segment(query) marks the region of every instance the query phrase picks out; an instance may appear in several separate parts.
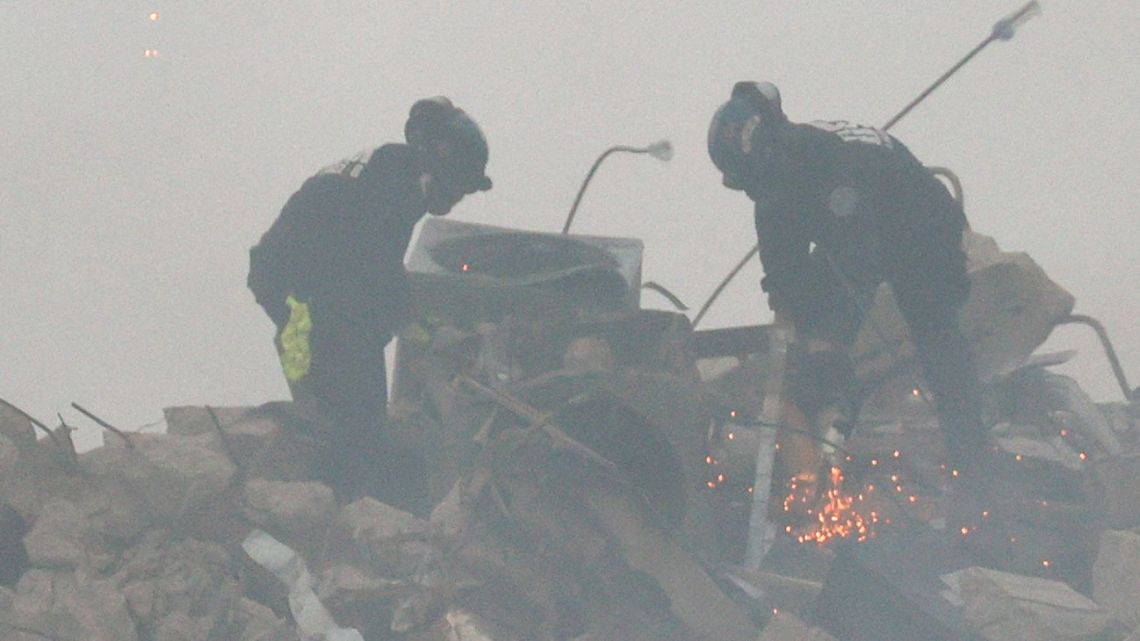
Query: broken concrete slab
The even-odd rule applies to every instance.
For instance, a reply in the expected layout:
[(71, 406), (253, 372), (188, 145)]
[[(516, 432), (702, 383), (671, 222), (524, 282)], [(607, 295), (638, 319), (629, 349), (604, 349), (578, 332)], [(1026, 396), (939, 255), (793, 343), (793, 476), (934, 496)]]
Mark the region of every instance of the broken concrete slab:
[(418, 589), (411, 581), (378, 577), (366, 569), (344, 564), (338, 564), (326, 568), (320, 575), (316, 593), (318, 600), (325, 605), (341, 625), (359, 630), (367, 638), (381, 638), (390, 632), (393, 619), (393, 613), (398, 603)]
[(96, 479), (106, 482), (121, 481), (142, 497), (149, 511), (159, 517), (168, 519), (192, 516), (228, 487), (235, 472), (235, 467), (220, 449), (214, 437), (207, 435), (189, 437), (166, 435), (137, 434), (132, 437), (133, 449), (122, 445), (106, 446), (84, 453), (80, 458), (81, 466)]
[(34, 567), (70, 570), (81, 567), (105, 569), (110, 565), (110, 553), (87, 519), (87, 515), (81, 507), (65, 499), (54, 499), (47, 504), (24, 541), (30, 564)]
[(252, 409), (248, 407), (212, 407), (208, 409), (204, 406), (174, 406), (164, 408), (163, 412), (167, 435), (190, 436), (209, 433), (216, 435), (218, 428), (210, 414), (211, 409), (222, 426), (231, 426), (242, 419)]
[(1095, 474), (1103, 491), (1103, 508), (1108, 527), (1114, 529), (1128, 529), (1140, 526), (1140, 451), (1099, 460), (1094, 463)]
[[(207, 407), (193, 406), (171, 407), (164, 409), (169, 433), (174, 435), (204, 436), (209, 443), (211, 436), (220, 451), (228, 451), (246, 477), (286, 481), (303, 481), (312, 477), (311, 470), (317, 456), (317, 446), (314, 440), (312, 421), (292, 402), (276, 401), (253, 407), (211, 408), (218, 420), (216, 424)], [(227, 449), (222, 449), (222, 434)]]
[(33, 568), (21, 578), (11, 602), (10, 610), (0, 613), (0, 617), (13, 628), (27, 632), (33, 638), (65, 639), (79, 641), (138, 641), (139, 637), (128, 610), (126, 600), (111, 581), (94, 579), (82, 572), (62, 574)]
[(221, 545), (190, 539), (172, 541), (153, 533), (128, 550), (123, 564), (112, 579), (126, 599), (132, 617), (145, 638), (189, 639), (202, 638), (216, 638), (219, 631), (230, 629), (233, 610), (241, 599), (239, 585), (231, 569), (232, 558)]
[(722, 573), (723, 577), (747, 592), (755, 591), (764, 605), (769, 606), (783, 613), (809, 616), (823, 587), (823, 582), (761, 570), (753, 570), (742, 567), (734, 567)]
[(793, 614), (781, 611), (777, 611), (768, 621), (761, 633), (758, 641), (835, 641), (835, 637), (820, 629), (810, 626)]
[(0, 434), (9, 439), (22, 452), (30, 453), (36, 448), (36, 434), (34, 425), (23, 412), (0, 399)]
[(972, 558), (943, 532), (918, 528), (885, 528), (867, 542), (839, 545), (829, 567), (823, 589), (816, 600), (813, 621), (842, 641), (977, 641), (977, 637), (966, 627), (961, 604), (946, 598), (946, 587), (940, 576), (974, 565)]
[(1099, 553), (1093, 567), (1093, 597), (1095, 601), (1109, 611), (1120, 621), (1130, 628), (1140, 628), (1140, 534), (1127, 531), (1108, 530), (1103, 533)]
[(970, 567), (945, 576), (944, 580), (964, 603), (966, 621), (988, 641), (1083, 641), (1093, 637), (1106, 629), (1111, 621), (1108, 613), (1092, 600), (1080, 594), (1064, 583), (1047, 579), (1017, 575), (979, 567)]
[(426, 540), (429, 530), (429, 524), (411, 514), (366, 496), (345, 506), (338, 511), (327, 534), (324, 558), (319, 561), (321, 565), (341, 563), (372, 569), (386, 577), (395, 578), (407, 575), (411, 569), (415, 568), (419, 560), (408, 556), (409, 551), (414, 556), (414, 548), (407, 548), (406, 543)]
[(312, 557), (319, 551), (319, 544), (337, 509), (337, 505), (331, 488), (319, 482), (288, 482), (251, 479), (244, 485), (244, 514), (252, 522), (281, 538), (284, 542), (301, 550)]
[(625, 562), (637, 571), (652, 577), (668, 597), (671, 611), (699, 638), (713, 638), (725, 641), (752, 641), (756, 635), (755, 629), (741, 608), (731, 601), (693, 559), (682, 551), (676, 542), (637, 516), (639, 510), (622, 497), (608, 493), (591, 493), (586, 499), (589, 510), (607, 533), (615, 539)]
[(12, 438), (6, 435), (0, 434), (0, 502), (10, 505), (26, 518), (33, 516), (38, 508), (38, 490), (35, 483), (35, 470), (22, 454), (20, 449)]
[(242, 598), (235, 608), (233, 615), (234, 626), (241, 631), (240, 636), (236, 637), (237, 641), (301, 641), (297, 631), (292, 625), (280, 618), (268, 607), (247, 598)]

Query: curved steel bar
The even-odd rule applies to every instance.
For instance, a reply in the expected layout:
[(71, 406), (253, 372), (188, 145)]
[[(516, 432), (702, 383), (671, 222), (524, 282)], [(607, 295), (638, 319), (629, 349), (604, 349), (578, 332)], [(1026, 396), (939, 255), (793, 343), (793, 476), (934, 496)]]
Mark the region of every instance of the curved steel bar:
[(694, 329), (697, 326), (713, 303), (727, 286), (736, 276), (759, 251), (759, 245), (755, 244), (749, 251), (734, 267), (726, 276), (708, 298), (694, 318), (691, 324)]
[(611, 147), (603, 152), (595, 161), (584, 180), (576, 196), (561, 232), (563, 234), (567, 234), (580, 202), (589, 183), (604, 159), (614, 152), (645, 153), (649, 153), (650, 149), (619, 145)]
[(1132, 402), (1136, 396), (1135, 391), (1130, 387), (1125, 374), (1115, 350), (1110, 341), (1106, 329), (1098, 320), (1090, 316), (1081, 314), (1072, 314), (1058, 322), (1057, 325), (1068, 324), (1083, 324), (1093, 328), (1101, 343), (1116, 379), (1127, 401)]

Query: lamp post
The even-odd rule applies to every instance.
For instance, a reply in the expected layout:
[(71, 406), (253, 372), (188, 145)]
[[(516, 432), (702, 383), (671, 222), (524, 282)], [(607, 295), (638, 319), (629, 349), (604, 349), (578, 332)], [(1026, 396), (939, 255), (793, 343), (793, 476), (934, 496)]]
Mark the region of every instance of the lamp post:
[(663, 139), (644, 147), (634, 147), (622, 145), (613, 146), (605, 150), (596, 160), (586, 176), (578, 192), (562, 229), (562, 234), (567, 234), (576, 212), (587, 186), (599, 167), (603, 160), (611, 154), (617, 152), (624, 152), (638, 154), (648, 154), (662, 161), (668, 161), (672, 158), (673, 150), (670, 141)]

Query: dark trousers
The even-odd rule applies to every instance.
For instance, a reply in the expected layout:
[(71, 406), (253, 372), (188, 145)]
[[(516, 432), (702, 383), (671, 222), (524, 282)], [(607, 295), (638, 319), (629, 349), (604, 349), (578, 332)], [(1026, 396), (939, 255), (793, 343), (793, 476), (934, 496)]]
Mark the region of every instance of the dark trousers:
[[(981, 391), (968, 344), (959, 326), (958, 313), (970, 290), (965, 257), (960, 244), (960, 231), (949, 230), (944, 233), (922, 238), (900, 253), (896, 264), (868, 269), (856, 262), (839, 260), (819, 246), (812, 255), (812, 277), (816, 282), (817, 299), (812, 307), (803, 337), (827, 339), (846, 350), (851, 346), (879, 283), (884, 280), (890, 284), (900, 311), (907, 324), (927, 386), (932, 394), (944, 436), (950, 465), (965, 471), (985, 453), (985, 430), (981, 415)], [(850, 398), (855, 388), (854, 371), (848, 368), (842, 377), (831, 377), (824, 392), (797, 392), (797, 388), (806, 389), (819, 382), (791, 380), (792, 394), (810, 399), (807, 403), (819, 405), (821, 399)]]
[(426, 478), (421, 454), (404, 450), (392, 442), (387, 433), (387, 382), (384, 350), (393, 335), (360, 317), (311, 305), (312, 329), (310, 336), (311, 364), (309, 371), (301, 380), (289, 384), (295, 402), (317, 417), (318, 438), (325, 452), (318, 465), (317, 478), (329, 485), (341, 502), (368, 495), (403, 509), (420, 512), (422, 499), (426, 496)]

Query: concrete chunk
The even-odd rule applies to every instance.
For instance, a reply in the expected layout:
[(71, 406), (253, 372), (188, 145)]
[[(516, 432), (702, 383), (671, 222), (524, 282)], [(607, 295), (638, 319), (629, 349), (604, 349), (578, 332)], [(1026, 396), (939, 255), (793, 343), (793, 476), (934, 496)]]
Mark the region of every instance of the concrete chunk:
[(404, 564), (402, 558), (403, 542), (427, 537), (428, 523), (413, 515), (366, 496), (342, 508), (336, 516), (329, 533), (327, 547), (334, 562), (342, 562), (363, 567), (371, 566), (383, 572), (398, 573)]
[(761, 633), (758, 641), (835, 641), (834, 637), (822, 630), (811, 627), (794, 615), (786, 612), (778, 612), (771, 617)]
[(89, 641), (138, 641), (139, 637), (127, 608), (126, 600), (112, 582), (92, 579), (82, 572), (68, 575), (55, 574), (41, 570), (31, 570), (20, 580), (12, 606), (8, 623), (38, 633), (34, 638), (67, 639)]
[(1140, 527), (1140, 453), (1132, 453), (1095, 461), (1095, 473), (1099, 481), (1099, 485), (1104, 488), (1104, 508), (1108, 527), (1116, 529), (1124, 529)]
[(944, 577), (964, 604), (966, 621), (988, 641), (1078, 641), (1087, 639), (1103, 631), (1110, 622), (1110, 616), (1099, 606), (1064, 583), (1041, 578), (1023, 576), (972, 566)]
[(1119, 620), (1130, 628), (1140, 628), (1140, 534), (1134, 532), (1109, 530), (1104, 532), (1101, 538), (1100, 552), (1093, 566), (1093, 596), (1096, 602), (1108, 610)]
[(19, 411), (5, 402), (0, 401), (0, 434), (8, 438), (23, 452), (28, 452), (35, 448), (36, 442), (35, 428), (30, 420)]
[(81, 465), (98, 480), (122, 482), (143, 497), (149, 510), (156, 515), (166, 518), (183, 517), (193, 514), (226, 488), (235, 472), (234, 466), (220, 449), (214, 436), (206, 435), (191, 437), (163, 435), (136, 435), (132, 436), (133, 450), (120, 445), (105, 446), (84, 454), (81, 458)]
[(231, 613), (241, 598), (236, 580), (231, 573), (231, 557), (222, 546), (189, 539), (172, 542), (153, 535), (129, 550), (129, 557), (113, 579), (125, 597), (131, 614), (146, 638), (169, 640), (219, 638), (213, 634), (229, 625)]
[(34, 567), (49, 568), (72, 569), (85, 565), (90, 555), (98, 544), (98, 539), (87, 521), (85, 513), (80, 507), (69, 501), (61, 499), (54, 499), (47, 504), (25, 540), (24, 546), (28, 554), (30, 564)]
[(272, 532), (278, 533), (286, 542), (309, 552), (315, 552), (317, 543), (329, 525), (337, 507), (332, 490), (326, 485), (316, 482), (284, 482), (253, 479), (246, 484), (244, 490), (245, 515), (253, 522)]
[(722, 592), (693, 558), (684, 553), (676, 542), (646, 523), (637, 516), (638, 510), (621, 497), (611, 494), (594, 493), (587, 497), (587, 506), (592, 515), (607, 533), (615, 539), (625, 562), (633, 569), (652, 577), (668, 597), (673, 614), (700, 638), (719, 639), (723, 641), (750, 641), (756, 637), (755, 630), (743, 611)]
[(34, 482), (33, 469), (22, 453), (15, 440), (5, 434), (0, 434), (0, 502), (9, 504), (25, 517), (29, 517), (37, 510), (37, 490)]

